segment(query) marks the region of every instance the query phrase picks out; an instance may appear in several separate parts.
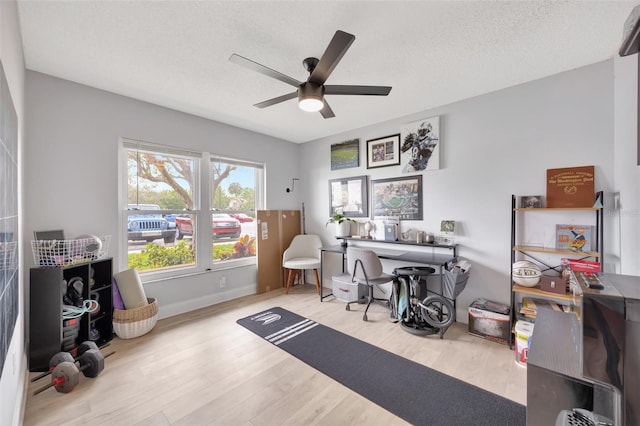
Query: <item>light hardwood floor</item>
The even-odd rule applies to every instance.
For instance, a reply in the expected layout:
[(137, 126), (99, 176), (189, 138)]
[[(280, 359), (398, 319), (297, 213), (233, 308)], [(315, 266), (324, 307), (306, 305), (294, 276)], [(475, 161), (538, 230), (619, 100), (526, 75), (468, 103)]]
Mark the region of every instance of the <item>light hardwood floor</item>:
[(124, 340), (117, 338), (102, 352), (117, 352), (105, 360), (105, 370), (95, 379), (82, 377), (78, 387), (67, 395), (49, 389), (33, 397), (33, 391), (45, 385), (49, 379), (43, 379), (29, 385), (24, 421), (24, 425), (71, 425), (98, 424), (121, 425), (366, 425), (405, 425), (403, 420), (371, 402), (235, 323), (238, 319), (275, 306), (279, 306), (387, 350), (523, 404), (526, 404), (526, 369), (516, 365), (514, 353), (505, 346), (469, 335), (466, 324), (456, 322), (440, 340), (437, 336), (418, 337), (402, 331), (399, 325), (388, 321), (388, 310), (378, 304), (369, 308), (369, 322), (362, 321), (363, 305), (355, 305), (349, 313), (342, 302), (329, 298), (320, 304), (314, 285), (294, 286), (286, 296), (282, 288), (265, 294), (246, 297), (159, 321), (152, 332), (136, 339)]

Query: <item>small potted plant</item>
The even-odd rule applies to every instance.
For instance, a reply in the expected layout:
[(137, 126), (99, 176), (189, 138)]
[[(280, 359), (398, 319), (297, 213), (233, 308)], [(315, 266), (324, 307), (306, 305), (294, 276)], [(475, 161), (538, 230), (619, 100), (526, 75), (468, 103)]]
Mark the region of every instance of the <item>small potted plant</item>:
[(342, 210), (337, 210), (329, 219), (325, 225), (326, 226), (330, 223), (336, 223), (336, 237), (345, 237), (351, 235), (351, 223), (355, 223), (355, 220), (345, 216), (342, 212)]

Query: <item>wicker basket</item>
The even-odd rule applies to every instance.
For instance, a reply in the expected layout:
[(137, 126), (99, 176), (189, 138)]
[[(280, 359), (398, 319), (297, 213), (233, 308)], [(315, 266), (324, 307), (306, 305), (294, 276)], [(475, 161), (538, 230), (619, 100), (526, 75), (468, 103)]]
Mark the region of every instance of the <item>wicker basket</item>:
[(31, 241), (32, 251), (36, 266), (50, 266), (54, 267), (67, 266), (89, 262), (107, 257), (111, 238), (111, 234), (102, 237), (92, 236), (85, 238), (81, 237), (73, 240), (37, 240)]
[(135, 338), (144, 335), (153, 329), (157, 321), (158, 311), (156, 298), (147, 298), (148, 304), (142, 307), (125, 310), (114, 309), (113, 318), (113, 327), (115, 332), (120, 338), (127, 339)]

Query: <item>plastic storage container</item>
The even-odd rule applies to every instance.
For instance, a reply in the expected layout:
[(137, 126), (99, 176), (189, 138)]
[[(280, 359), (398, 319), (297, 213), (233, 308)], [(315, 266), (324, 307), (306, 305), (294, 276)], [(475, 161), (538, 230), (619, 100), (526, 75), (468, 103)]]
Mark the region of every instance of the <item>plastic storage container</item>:
[(535, 324), (520, 320), (516, 322), (515, 329), (515, 359), (517, 364), (526, 368), (528, 357), (528, 352)]
[(332, 277), (332, 292), (336, 299), (346, 302), (356, 301), (367, 297), (365, 286), (360, 286), (356, 283), (352, 282), (350, 274), (343, 273)]

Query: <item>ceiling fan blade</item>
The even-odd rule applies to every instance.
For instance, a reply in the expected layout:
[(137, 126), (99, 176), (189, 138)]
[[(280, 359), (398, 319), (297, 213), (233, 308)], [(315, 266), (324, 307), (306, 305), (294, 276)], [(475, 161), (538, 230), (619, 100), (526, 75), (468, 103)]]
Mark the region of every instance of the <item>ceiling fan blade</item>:
[(333, 111), (325, 99), (323, 102), (324, 105), (320, 112), (325, 119), (336, 117)]
[(355, 39), (355, 36), (345, 32), (338, 30), (335, 34), (320, 60), (311, 74), (308, 81), (321, 85), (325, 82)]
[(255, 104), (254, 105), (254, 106), (259, 108), (263, 108), (277, 104), (297, 97), (299, 93), (295, 92), (294, 92), (287, 94), (274, 98)]
[(325, 95), (364, 95), (385, 96), (389, 94), (392, 88), (393, 87), (387, 86), (372, 86), (350, 85), (325, 85)]
[(281, 73), (258, 63), (242, 56), (238, 55), (234, 53), (230, 56), (229, 60), (232, 62), (250, 69), (257, 72), (276, 79), (293, 86), (298, 87), (302, 82)]

